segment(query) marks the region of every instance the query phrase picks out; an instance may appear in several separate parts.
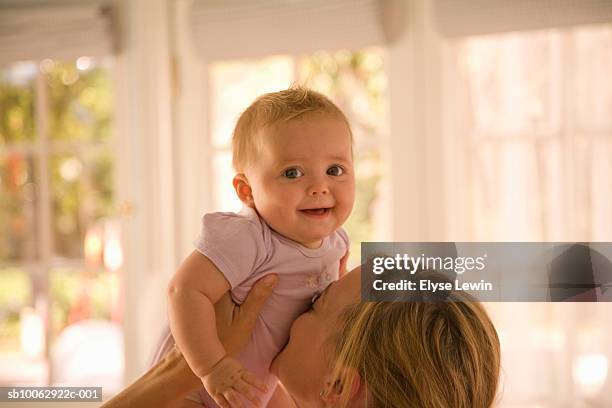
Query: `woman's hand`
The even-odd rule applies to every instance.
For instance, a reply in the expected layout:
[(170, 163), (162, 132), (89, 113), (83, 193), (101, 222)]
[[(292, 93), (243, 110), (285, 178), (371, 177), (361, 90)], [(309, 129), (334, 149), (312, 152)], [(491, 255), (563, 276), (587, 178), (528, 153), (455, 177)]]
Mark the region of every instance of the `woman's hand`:
[(218, 337), (229, 355), (235, 355), (244, 348), (250, 339), (254, 327), (260, 312), (263, 306), (271, 294), (278, 281), (277, 275), (268, 275), (256, 282), (242, 305), (237, 305), (233, 302), (229, 293), (226, 293), (215, 305), (215, 311)]
[[(201, 386), (199, 378), (191, 371), (184, 358), (175, 348), (167, 356), (119, 394), (102, 406), (102, 408), (134, 408), (171, 407), (181, 402), (184, 396)], [(275, 275), (269, 275), (257, 281), (241, 306), (235, 305), (227, 293), (215, 306), (218, 333), (221, 341), (228, 353), (235, 355), (244, 347), (249, 340), (255, 323), (260, 312), (276, 284), (278, 279)]]

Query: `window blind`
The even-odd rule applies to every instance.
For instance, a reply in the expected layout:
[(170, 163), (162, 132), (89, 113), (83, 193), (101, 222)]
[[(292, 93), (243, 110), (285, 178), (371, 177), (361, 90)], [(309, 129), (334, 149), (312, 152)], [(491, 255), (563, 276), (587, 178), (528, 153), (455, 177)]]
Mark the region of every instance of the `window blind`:
[(393, 18), (389, 8), (393, 6), (393, 1), (377, 0), (251, 0), (247, 1), (231, 0), (196, 0), (193, 5), (192, 22), (195, 48), (206, 60), (252, 57), (285, 53), (313, 52), (320, 49), (359, 48), (370, 45), (380, 45), (389, 42), (388, 23)]
[(76, 3), (40, 2), (34, 3), (23, 2), (0, 6), (0, 65), (23, 60), (37, 60), (47, 58), (65, 59), (76, 58), (83, 55), (90, 56), (108, 55), (114, 52), (115, 48), (114, 34), (112, 25), (110, 7), (104, 2), (83, 1)]
[(435, 19), (437, 27), (440, 33), (448, 37), (455, 37), (517, 31), (551, 28), (566, 26), (602, 23), (612, 22), (612, 1), (608, 0), (434, 0)]

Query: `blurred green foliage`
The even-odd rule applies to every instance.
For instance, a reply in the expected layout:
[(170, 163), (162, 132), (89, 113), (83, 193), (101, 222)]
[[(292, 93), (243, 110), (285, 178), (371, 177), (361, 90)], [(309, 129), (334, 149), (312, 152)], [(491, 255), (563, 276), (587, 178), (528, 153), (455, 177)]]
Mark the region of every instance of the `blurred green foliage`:
[(78, 140), (83, 141), (108, 139), (111, 133), (113, 100), (112, 95), (112, 80), (107, 69), (102, 66), (95, 66), (91, 69), (79, 70), (74, 63), (54, 62), (46, 68), (46, 80), (48, 84), (50, 109), (49, 134), (53, 140)]
[(8, 311), (17, 310), (23, 305), (31, 303), (31, 297), (32, 293), (31, 283), (26, 273), (20, 268), (13, 267), (0, 270), (0, 310), (4, 312)]
[(116, 274), (104, 271), (88, 273), (82, 271), (62, 268), (55, 268), (50, 275), (50, 288), (52, 337), (56, 337), (65, 327), (82, 319), (90, 318), (111, 319), (111, 302), (118, 285), (118, 278)]
[(26, 273), (21, 269), (17, 268), (0, 269), (0, 350), (4, 350), (18, 347), (19, 331), (20, 327), (19, 322), (21, 309), (27, 305), (31, 305), (32, 301), (32, 287), (30, 279)]
[(6, 155), (0, 155), (0, 262), (8, 260), (29, 260), (35, 257), (35, 221), (33, 216), (35, 196), (34, 185), (34, 162), (32, 156), (18, 153)]
[[(112, 216), (114, 208), (114, 161), (109, 144), (112, 130), (113, 90), (109, 59), (95, 60), (83, 57), (77, 61), (65, 62), (45, 60), (40, 63), (20, 63), (0, 69), (0, 246), (0, 263), (36, 262), (40, 253), (37, 237), (41, 230), (38, 217), (40, 205), (51, 205), (51, 226), (54, 257), (77, 259), (83, 259), (83, 240), (87, 227), (102, 218)], [(114, 274), (71, 270), (50, 270), (48, 277), (49, 281), (52, 331), (56, 334), (72, 319), (91, 317), (109, 317), (109, 289), (117, 290)], [(19, 312), (23, 306), (31, 305), (35, 296), (47, 295), (34, 293), (31, 280), (26, 269), (0, 269), (0, 338), (12, 338), (12, 345), (18, 348)], [(38, 109), (43, 110), (48, 122), (47, 174), (51, 197), (51, 203), (40, 202), (40, 181), (34, 176), (40, 161), (35, 142), (44, 135), (36, 127)], [(37, 99), (37, 83), (45, 87), (46, 100)]]
[(34, 77), (28, 72), (23, 72), (27, 65), (19, 64), (14, 67), (3, 69), (0, 73), (0, 147), (9, 143), (28, 141), (34, 140), (35, 135), (34, 106), (35, 91), (34, 93)]

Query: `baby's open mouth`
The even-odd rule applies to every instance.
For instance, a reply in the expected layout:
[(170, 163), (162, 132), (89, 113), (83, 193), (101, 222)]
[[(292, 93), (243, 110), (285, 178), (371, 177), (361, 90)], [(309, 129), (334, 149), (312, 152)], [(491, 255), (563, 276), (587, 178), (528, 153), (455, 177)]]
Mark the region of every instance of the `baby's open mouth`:
[(332, 209), (330, 208), (317, 208), (313, 209), (305, 209), (299, 210), (307, 214), (312, 215), (323, 215), (330, 211)]

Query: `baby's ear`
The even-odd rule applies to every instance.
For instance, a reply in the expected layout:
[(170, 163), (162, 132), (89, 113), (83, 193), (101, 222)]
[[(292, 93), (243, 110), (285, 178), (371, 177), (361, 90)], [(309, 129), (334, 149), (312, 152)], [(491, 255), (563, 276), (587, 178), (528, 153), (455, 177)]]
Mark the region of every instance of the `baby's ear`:
[(252, 190), (248, 181), (244, 173), (239, 173), (234, 176), (233, 181), (233, 186), (236, 192), (238, 197), (242, 202), (250, 207), (254, 207), (254, 202), (252, 194)]

